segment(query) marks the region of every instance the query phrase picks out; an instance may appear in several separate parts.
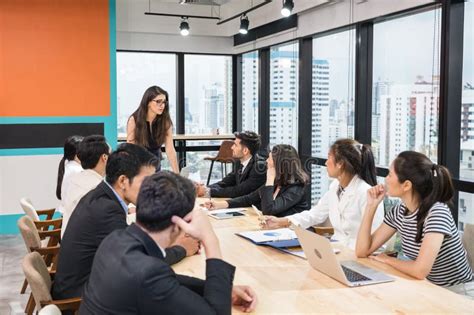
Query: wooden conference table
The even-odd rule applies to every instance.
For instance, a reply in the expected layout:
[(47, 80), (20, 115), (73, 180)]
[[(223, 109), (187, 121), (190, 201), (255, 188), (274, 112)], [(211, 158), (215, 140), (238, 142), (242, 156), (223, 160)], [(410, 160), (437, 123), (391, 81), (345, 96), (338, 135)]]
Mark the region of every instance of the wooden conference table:
[[(357, 259), (360, 263), (385, 272), (397, 280), (389, 283), (350, 288), (315, 270), (304, 259), (263, 246), (258, 246), (236, 235), (236, 232), (258, 229), (257, 215), (247, 209), (247, 216), (223, 220), (210, 219), (220, 242), (224, 260), (236, 266), (234, 284), (242, 284), (249, 285), (256, 291), (259, 301), (255, 314), (299, 314), (320, 313), (398, 314), (474, 314), (474, 301), (432, 284), (426, 280), (416, 280), (399, 272), (384, 264), (367, 259)], [(189, 257), (173, 267), (177, 273), (201, 278), (205, 278), (205, 254)], [(355, 254), (347, 248), (341, 248), (342, 252), (337, 256), (342, 260), (356, 259)], [(232, 313), (239, 314), (239, 310), (234, 308)], [(203, 202), (202, 198), (196, 202)]]

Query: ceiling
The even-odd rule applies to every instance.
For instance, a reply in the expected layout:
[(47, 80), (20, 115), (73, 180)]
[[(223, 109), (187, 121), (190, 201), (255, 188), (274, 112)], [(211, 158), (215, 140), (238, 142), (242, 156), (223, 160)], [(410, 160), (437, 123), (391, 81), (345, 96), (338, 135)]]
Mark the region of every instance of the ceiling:
[[(149, 11), (162, 13), (177, 14), (185, 16), (190, 15), (215, 16), (223, 20), (240, 13), (252, 7), (265, 2), (265, 0), (193, 0), (191, 1), (208, 2), (213, 1), (220, 4), (216, 5), (188, 4), (184, 5), (179, 4), (180, 0), (117, 0), (117, 31), (143, 33), (178, 34), (179, 17), (149, 16), (145, 16), (144, 13)], [(226, 23), (216, 26), (217, 20), (210, 20), (190, 18), (189, 22), (191, 29), (191, 35), (196, 36), (217, 36), (228, 37), (237, 34), (240, 22), (238, 18)], [(272, 2), (253, 11), (247, 14), (250, 21), (250, 29), (273, 21), (281, 18), (281, 12), (282, 0), (273, 0)], [(323, 4), (341, 1), (339, 0), (297, 0), (293, 12), (298, 13), (317, 7)]]

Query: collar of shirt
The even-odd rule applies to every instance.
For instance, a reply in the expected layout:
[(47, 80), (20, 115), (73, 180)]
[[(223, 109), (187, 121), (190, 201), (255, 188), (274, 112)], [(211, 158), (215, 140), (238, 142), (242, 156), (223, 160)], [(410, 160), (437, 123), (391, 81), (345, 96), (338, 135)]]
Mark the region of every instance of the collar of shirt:
[(357, 183), (359, 180), (359, 176), (355, 174), (349, 183), (345, 188), (343, 188), (339, 185), (338, 184), (338, 188), (340, 187), (342, 188), (342, 192), (341, 196), (344, 195), (352, 195), (355, 190), (356, 186), (357, 188)]
[(126, 203), (124, 201), (111, 185), (106, 181), (104, 179), (104, 181), (111, 189), (119, 201), (124, 210), (127, 215), (128, 213), (128, 207)]
[(246, 167), (249, 163), (252, 157), (248, 158), (246, 161), (242, 162), (241, 161), (242, 168), (242, 172), (244, 171)]
[(99, 173), (92, 169), (87, 169), (83, 171), (83, 172), (88, 175), (86, 176), (94, 177), (98, 179), (102, 180), (105, 178), (99, 174)]
[(149, 234), (148, 234), (139, 227), (136, 223), (132, 223), (128, 228), (128, 229), (131, 233), (136, 235), (142, 240), (144, 245), (146, 249), (149, 254), (156, 257), (156, 248), (158, 248), (162, 254), (164, 259), (166, 256), (166, 251), (156, 242), (151, 238)]

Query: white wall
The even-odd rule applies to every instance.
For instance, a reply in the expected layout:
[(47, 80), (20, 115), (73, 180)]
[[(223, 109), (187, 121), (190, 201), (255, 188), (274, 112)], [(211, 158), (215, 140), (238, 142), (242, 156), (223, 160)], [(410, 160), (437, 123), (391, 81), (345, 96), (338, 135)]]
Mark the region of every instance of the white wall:
[(233, 54), (233, 37), (200, 36), (192, 36), (184, 37), (180, 35), (144, 33), (126, 32), (117, 32), (117, 49), (122, 50), (147, 50), (165, 52), (182, 52), (205, 53)]
[(62, 156), (58, 155), (34, 155), (30, 156), (0, 156), (0, 214), (15, 214), (23, 212), (19, 204), (20, 198), (27, 197), (31, 199), (34, 204), (38, 209), (55, 208), (58, 203), (55, 195), (57, 174), (58, 166)]

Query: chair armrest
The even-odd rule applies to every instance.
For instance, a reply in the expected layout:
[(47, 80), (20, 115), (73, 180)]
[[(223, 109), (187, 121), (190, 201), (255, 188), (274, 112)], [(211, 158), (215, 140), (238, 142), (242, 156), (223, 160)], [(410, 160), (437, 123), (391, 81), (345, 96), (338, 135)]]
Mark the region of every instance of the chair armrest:
[(60, 246), (55, 246), (51, 247), (47, 247), (35, 248), (31, 248), (31, 251), (35, 251), (42, 255), (57, 255), (59, 252)]
[(47, 215), (46, 220), (51, 220), (55, 212), (55, 210), (54, 208), (52, 209), (36, 210), (36, 211), (39, 217), (41, 215)]
[(38, 221), (34, 221), (35, 225), (39, 231), (41, 229), (44, 227), (47, 227), (52, 226), (56, 229), (58, 229), (61, 227), (62, 223), (62, 218), (58, 218), (60, 219), (46, 220)]
[(214, 161), (218, 158), (216, 157), (207, 156), (202, 159), (205, 160)]
[(75, 311), (79, 309), (82, 299), (79, 297), (75, 298), (72, 298), (59, 300), (45, 301), (41, 301), (40, 303), (42, 307), (52, 304), (56, 305), (61, 311), (66, 310), (70, 310)]

